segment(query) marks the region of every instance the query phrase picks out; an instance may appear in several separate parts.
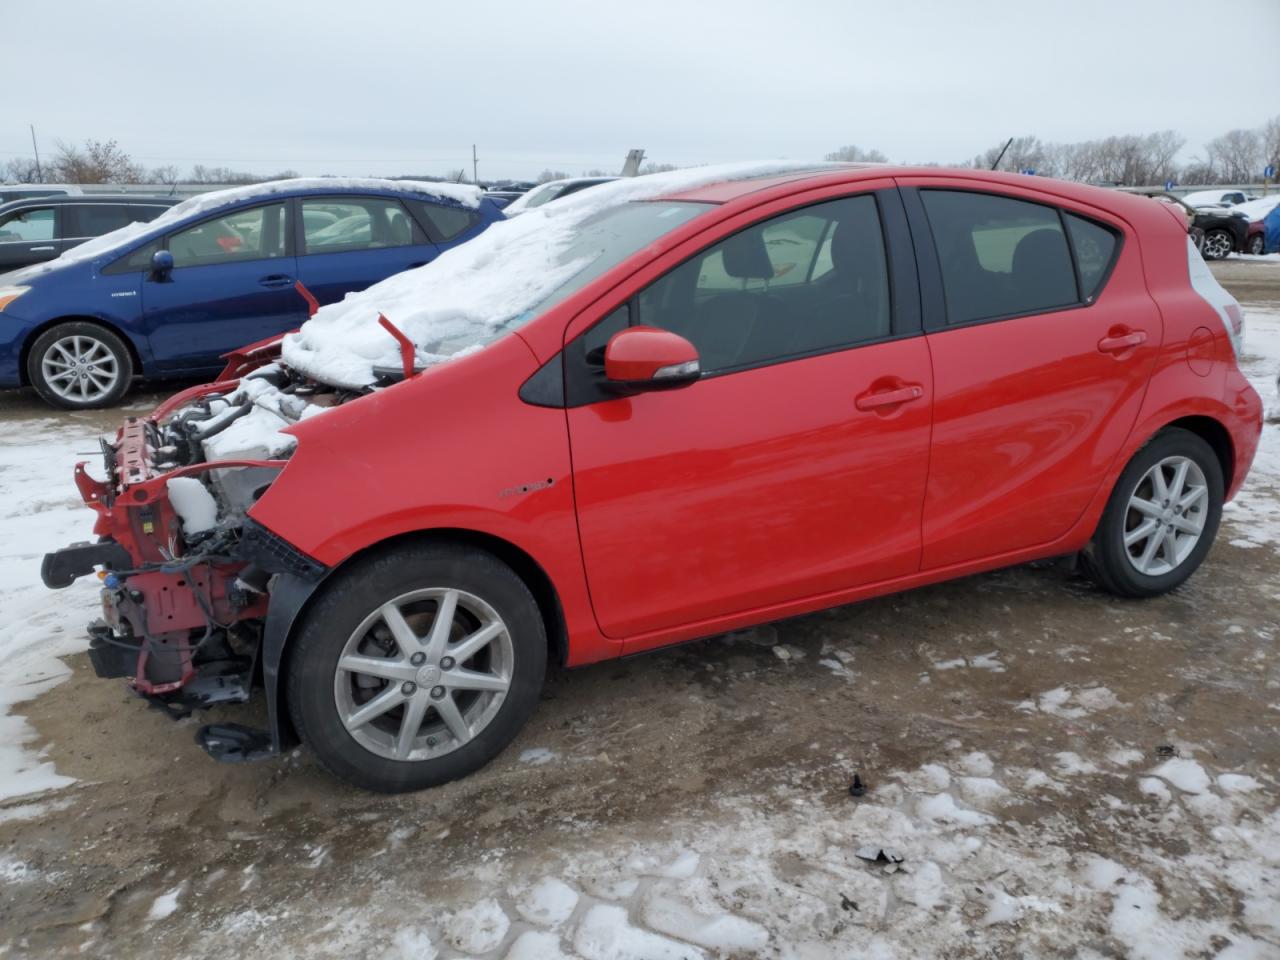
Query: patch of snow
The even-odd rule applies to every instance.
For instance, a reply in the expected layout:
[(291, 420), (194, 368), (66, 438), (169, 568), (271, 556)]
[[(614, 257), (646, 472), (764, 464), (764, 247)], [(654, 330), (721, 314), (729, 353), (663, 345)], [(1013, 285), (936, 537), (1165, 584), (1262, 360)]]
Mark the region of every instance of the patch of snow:
[(947, 823), (965, 826), (978, 826), (994, 822), (994, 818), (980, 812), (959, 808), (950, 793), (940, 793), (935, 795), (921, 798), (916, 805), (916, 813), (926, 821)]
[(491, 898), (487, 898), (449, 914), (443, 919), (441, 926), (444, 936), (453, 947), (464, 952), (476, 955), (487, 953), (497, 948), (506, 936), (510, 926), (510, 920), (497, 901)]
[(1140, 779), (1138, 785), (1141, 792), (1156, 799), (1163, 804), (1168, 804), (1172, 799), (1172, 795), (1165, 782), (1155, 777), (1145, 777)]
[(523, 750), (518, 758), (519, 762), (537, 766), (543, 765), (551, 762), (557, 759), (558, 755), (549, 749), (542, 747), (538, 747)]
[(391, 946), (382, 955), (381, 960), (435, 960), (439, 955), (428, 932), (420, 928), (406, 927), (397, 931), (392, 938)]
[(1098, 767), (1091, 761), (1081, 758), (1078, 754), (1068, 751), (1055, 753), (1055, 770), (1062, 775), (1086, 775), (1098, 773)]
[(527, 931), (519, 935), (504, 956), (504, 960), (573, 960), (563, 951), (558, 935), (542, 931)]
[(165, 919), (175, 912), (178, 905), (178, 901), (186, 886), (185, 882), (176, 886), (167, 892), (156, 897), (148, 912), (147, 919), (152, 922)]
[(1220, 788), (1227, 792), (1250, 792), (1261, 789), (1262, 784), (1252, 776), (1228, 773), (1218, 775), (1216, 779)]
[(195, 477), (175, 477), (165, 481), (170, 503), (181, 520), (183, 531), (188, 537), (210, 530), (217, 524), (217, 502), (212, 494), (201, 480)]
[(1139, 750), (1131, 748), (1118, 748), (1108, 752), (1106, 756), (1108, 761), (1118, 766), (1128, 767), (1138, 763), (1144, 758), (1143, 752)]
[(1094, 712), (1120, 706), (1119, 702), (1108, 688), (1100, 686), (1078, 689), (1063, 686), (1041, 693), (1035, 702), (1028, 701), (1019, 705), (1019, 709), (1028, 712), (1036, 710), (1063, 719), (1080, 719)]
[(596, 903), (586, 912), (577, 926), (573, 942), (574, 949), (587, 960), (703, 960), (705, 953), (698, 947), (682, 943), (631, 925), (624, 907)]
[(1207, 773), (1200, 764), (1190, 758), (1171, 758), (1150, 772), (1152, 775), (1164, 779), (1181, 791), (1190, 794), (1201, 794), (1209, 789), (1211, 781)]
[(516, 909), (525, 920), (545, 926), (556, 927), (568, 920), (578, 903), (579, 895), (574, 889), (556, 877), (545, 877), (515, 896)]
[(25, 862), (9, 856), (0, 856), (0, 883), (11, 884), (27, 881), (35, 876), (35, 871)]
[(766, 946), (769, 938), (767, 930), (753, 921), (723, 913), (707, 915), (697, 911), (684, 900), (652, 893), (646, 900), (643, 913), (644, 922), (654, 930), (707, 948), (723, 954), (743, 953), (756, 954)]
[(1082, 858), (1083, 862), (1080, 872), (1081, 880), (1092, 889), (1098, 891), (1109, 891), (1128, 874), (1127, 869), (1113, 860), (1094, 854), (1087, 854)]

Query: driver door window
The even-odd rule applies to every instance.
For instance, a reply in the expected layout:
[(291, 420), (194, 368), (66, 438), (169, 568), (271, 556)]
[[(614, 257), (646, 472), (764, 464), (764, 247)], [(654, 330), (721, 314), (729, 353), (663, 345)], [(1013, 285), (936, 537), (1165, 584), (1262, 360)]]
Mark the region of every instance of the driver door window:
[(285, 204), (279, 203), (234, 212), (221, 217), (204, 221), (169, 237), (169, 249), (173, 256), (175, 268), (283, 257), (285, 253)]
[(0, 219), (0, 242), (40, 242), (53, 240), (55, 236), (55, 211), (52, 207), (21, 210)]
[(640, 293), (636, 299), (632, 322), (669, 329), (690, 340), (698, 350), (705, 373), (727, 372), (878, 340), (889, 336), (891, 309), (885, 248), (876, 200), (868, 195), (825, 202), (748, 227), (682, 264)]

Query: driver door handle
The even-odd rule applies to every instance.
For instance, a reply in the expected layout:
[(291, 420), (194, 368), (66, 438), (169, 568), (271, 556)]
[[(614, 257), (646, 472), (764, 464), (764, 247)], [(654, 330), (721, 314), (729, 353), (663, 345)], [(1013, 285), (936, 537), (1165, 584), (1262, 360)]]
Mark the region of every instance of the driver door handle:
[(855, 399), (855, 405), (857, 409), (864, 411), (905, 403), (920, 399), (923, 395), (923, 388), (917, 384), (911, 384), (896, 389), (880, 391), (869, 391), (859, 395)]
[(278, 287), (291, 286), (295, 283), (293, 277), (282, 274), (263, 276), (258, 282), (261, 285), (267, 287)]
[(1097, 347), (1099, 351), (1106, 353), (1117, 354), (1133, 349), (1146, 341), (1148, 335), (1143, 331), (1139, 330), (1117, 335), (1105, 337), (1098, 341)]

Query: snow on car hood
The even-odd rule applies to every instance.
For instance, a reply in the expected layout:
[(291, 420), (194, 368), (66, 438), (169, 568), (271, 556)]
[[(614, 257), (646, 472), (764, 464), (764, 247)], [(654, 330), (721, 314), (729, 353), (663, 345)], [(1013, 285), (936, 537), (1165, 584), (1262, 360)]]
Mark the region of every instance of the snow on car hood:
[(18, 281), (73, 263), (86, 261), (127, 245), (140, 238), (163, 232), (166, 228), (191, 217), (242, 201), (282, 193), (314, 189), (347, 190), (388, 190), (409, 191), (452, 201), (474, 209), (479, 206), (483, 193), (479, 187), (458, 183), (360, 178), (321, 177), (284, 179), (197, 194), (169, 208), (154, 220), (145, 223), (135, 222), (74, 247), (55, 259), (6, 275), (6, 281)]
[(377, 321), (382, 313), (415, 343), (419, 363), (433, 364), (475, 350), (532, 317), (532, 311), (560, 286), (600, 256), (572, 248), (576, 229), (596, 213), (633, 201), (657, 198), (713, 183), (835, 167), (839, 165), (772, 162), (708, 166), (616, 180), (530, 210), (516, 219), (494, 223), (476, 238), (445, 252), (423, 267), (401, 273), (318, 311), (297, 333), (284, 338), (282, 360), (292, 369), (314, 379), (346, 389), (360, 389), (375, 383), (374, 367), (400, 367), (398, 344)]
[(1261, 198), (1234, 205), (1229, 208), (1230, 212), (1243, 214), (1251, 221), (1258, 221), (1264, 219), (1280, 202), (1280, 196)]

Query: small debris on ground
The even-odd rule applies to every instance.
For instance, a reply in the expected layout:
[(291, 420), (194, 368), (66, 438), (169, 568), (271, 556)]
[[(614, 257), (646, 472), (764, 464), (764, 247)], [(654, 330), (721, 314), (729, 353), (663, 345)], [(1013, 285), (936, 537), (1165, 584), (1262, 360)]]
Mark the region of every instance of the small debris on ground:
[(858, 848), (855, 855), (859, 858), (867, 862), (897, 864), (901, 863), (905, 860), (895, 849), (871, 845)]

